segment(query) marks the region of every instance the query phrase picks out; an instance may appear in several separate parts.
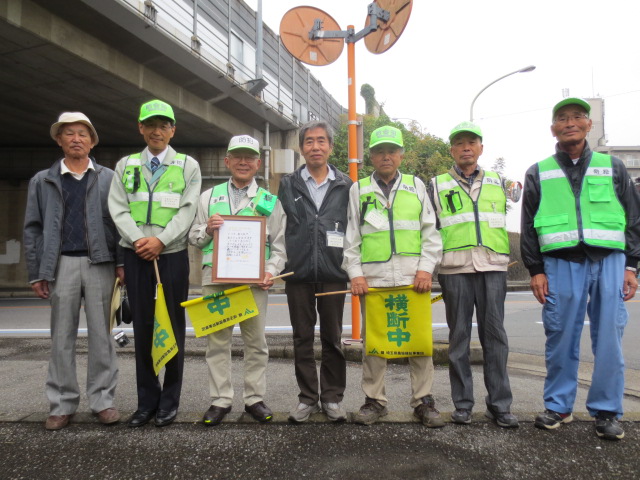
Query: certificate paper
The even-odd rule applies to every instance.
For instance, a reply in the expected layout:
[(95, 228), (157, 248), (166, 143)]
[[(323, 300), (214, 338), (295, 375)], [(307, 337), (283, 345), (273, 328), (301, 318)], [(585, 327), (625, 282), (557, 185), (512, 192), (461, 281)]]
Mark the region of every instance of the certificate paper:
[(222, 216), (224, 223), (220, 228), (214, 232), (214, 247), (212, 267), (212, 281), (219, 283), (260, 283), (264, 276), (266, 225), (266, 218), (261, 216)]

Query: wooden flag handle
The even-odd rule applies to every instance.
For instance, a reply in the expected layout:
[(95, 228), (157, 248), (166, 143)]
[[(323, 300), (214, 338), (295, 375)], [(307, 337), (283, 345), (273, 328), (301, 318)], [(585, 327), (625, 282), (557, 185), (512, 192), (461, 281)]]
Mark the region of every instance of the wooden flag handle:
[(351, 292), (351, 290), (343, 290), (341, 291), (336, 291), (319, 293), (315, 294), (315, 297), (326, 296), (331, 295), (342, 294), (346, 294)]
[(275, 280), (283, 278), (294, 274), (296, 272), (290, 272), (276, 276), (271, 277), (271, 280)]
[(154, 266), (156, 275), (157, 283), (160, 284), (161, 282), (158, 265), (157, 259), (154, 259)]

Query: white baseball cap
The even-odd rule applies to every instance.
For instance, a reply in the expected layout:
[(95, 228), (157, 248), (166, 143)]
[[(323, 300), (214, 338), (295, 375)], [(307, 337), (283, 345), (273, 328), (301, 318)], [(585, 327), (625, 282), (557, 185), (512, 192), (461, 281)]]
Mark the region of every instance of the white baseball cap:
[(260, 155), (260, 149), (259, 142), (251, 136), (245, 135), (239, 135), (231, 138), (227, 151), (231, 152), (232, 151), (240, 149), (247, 149), (251, 150)]

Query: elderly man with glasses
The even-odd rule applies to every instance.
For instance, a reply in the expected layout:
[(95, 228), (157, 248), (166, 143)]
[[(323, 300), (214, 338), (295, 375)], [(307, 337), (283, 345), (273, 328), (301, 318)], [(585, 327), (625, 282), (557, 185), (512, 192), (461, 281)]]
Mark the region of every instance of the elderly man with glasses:
[(590, 415), (595, 418), (595, 430), (598, 437), (609, 440), (620, 440), (625, 434), (617, 419), (623, 414), (624, 368), (622, 337), (628, 314), (623, 302), (634, 297), (637, 287), (636, 270), (640, 256), (640, 199), (621, 159), (591, 151), (585, 138), (592, 127), (589, 103), (579, 98), (566, 98), (553, 107), (551, 131), (558, 141), (555, 154), (529, 168), (526, 174), (522, 212), (521, 243), (522, 258), (531, 275), (531, 288), (536, 298), (543, 306), (542, 316), (546, 337), (545, 353), (547, 370), (544, 388), (545, 411), (536, 417), (535, 427), (551, 430), (571, 422), (577, 387), (580, 340), (586, 312), (589, 318), (594, 365), (586, 406)]
[[(230, 140), (224, 162), (231, 175), (229, 180), (207, 190), (201, 194), (196, 215), (189, 234), (190, 243), (203, 250), (203, 268), (202, 275), (203, 295), (207, 296), (238, 286), (234, 284), (212, 283), (213, 232), (222, 226), (224, 220), (220, 215), (267, 216), (266, 258), (269, 259), (271, 237), (274, 230), (272, 212), (276, 202), (276, 197), (258, 185), (255, 178), (261, 164), (259, 144), (257, 140), (247, 135), (239, 135)], [(259, 311), (258, 315), (243, 321), (239, 324), (244, 344), (244, 387), (243, 398), (246, 410), (255, 420), (264, 423), (272, 420), (272, 412), (263, 401), (266, 390), (266, 371), (268, 360), (268, 350), (265, 333), (267, 307), (269, 283), (253, 285), (251, 290)], [(203, 423), (208, 426), (218, 425), (231, 410), (234, 394), (231, 371), (231, 346), (233, 325), (207, 335), (206, 359), (209, 372), (209, 387), (212, 405), (204, 414)]]

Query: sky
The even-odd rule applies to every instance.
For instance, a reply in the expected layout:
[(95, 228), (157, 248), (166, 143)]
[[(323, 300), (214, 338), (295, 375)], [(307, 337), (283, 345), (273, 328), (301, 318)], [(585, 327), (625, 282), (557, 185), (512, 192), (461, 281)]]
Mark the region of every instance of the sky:
[[(358, 95), (362, 83), (371, 84), (388, 117), (416, 120), (424, 131), (446, 140), (453, 126), (469, 119), (471, 101), (481, 89), (499, 77), (529, 65), (536, 65), (535, 71), (512, 75), (492, 85), (477, 98), (474, 108), (474, 121), (482, 128), (484, 149), (480, 164), (489, 169), (497, 157), (504, 157), (506, 164), (505, 174), (509, 179), (523, 182), (526, 168), (554, 153), (555, 140), (550, 133), (551, 109), (563, 96), (563, 89), (569, 89), (570, 96), (604, 98), (606, 135), (610, 146), (640, 145), (640, 39), (637, 21), (640, 16), (640, 2), (627, 0), (564, 2), (556, 0), (540, 0), (533, 2), (490, 0), (483, 2), (466, 0), (448, 1), (414, 0), (411, 16), (403, 34), (391, 49), (379, 56), (369, 53), (361, 39), (356, 45), (356, 84), (358, 113), (365, 113), (364, 100)], [(291, 8), (306, 4), (322, 9), (334, 18), (343, 31), (352, 23), (357, 32), (364, 28), (369, 0), (325, 0), (319, 1), (263, 0), (263, 21), (278, 33), (281, 18)], [(311, 72), (344, 107), (348, 104), (346, 47), (337, 61), (325, 67), (308, 66)], [(519, 231), (519, 205), (508, 214), (507, 227), (513, 231)], [(253, 9), (257, 8), (257, 0), (245, 0)]]

